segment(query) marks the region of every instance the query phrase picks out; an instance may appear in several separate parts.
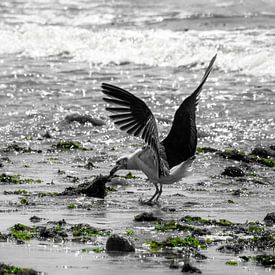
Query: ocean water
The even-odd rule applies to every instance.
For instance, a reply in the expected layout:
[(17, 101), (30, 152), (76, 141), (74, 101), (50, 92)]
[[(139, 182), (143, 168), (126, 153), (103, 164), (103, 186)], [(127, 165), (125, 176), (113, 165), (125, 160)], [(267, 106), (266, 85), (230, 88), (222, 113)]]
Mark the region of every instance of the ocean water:
[[(275, 4), (273, 0), (256, 1), (187, 1), (110, 1), (1, 1), (0, 6), (0, 73), (1, 81), (0, 86), (1, 108), (0, 132), (3, 142), (11, 141), (19, 135), (38, 134), (41, 126), (47, 121), (46, 127), (59, 121), (65, 113), (75, 112), (94, 113), (100, 116), (106, 116), (101, 100), (100, 83), (104, 81), (119, 85), (136, 93), (148, 100), (158, 117), (164, 117), (171, 120), (178, 103), (196, 87), (208, 62), (216, 52), (218, 56), (214, 70), (203, 93), (198, 116), (198, 124), (207, 135), (219, 142), (227, 144), (260, 143), (274, 141), (274, 91), (275, 59), (274, 55), (275, 37)], [(164, 127), (164, 136), (169, 128)]]
[[(142, 0), (136, 1), (132, 0), (0, 0), (0, 150), (15, 142), (20, 145), (43, 150), (43, 155), (31, 154), (9, 156), (13, 163), (1, 168), (3, 172), (14, 173), (41, 179), (46, 182), (56, 181), (56, 186), (42, 185), (45, 190), (60, 190), (69, 183), (57, 175), (57, 169), (64, 169), (69, 175), (92, 176), (108, 172), (119, 155), (133, 151), (143, 141), (128, 136), (117, 129), (108, 118), (100, 89), (101, 82), (105, 82), (120, 86), (142, 98), (150, 107), (159, 123), (159, 131), (162, 137), (168, 133), (175, 111), (184, 98), (196, 88), (210, 59), (217, 53), (217, 59), (212, 72), (203, 90), (197, 112), (197, 122), (199, 133), (199, 146), (210, 146), (218, 149), (235, 148), (249, 152), (258, 144), (267, 145), (274, 144), (275, 136), (275, 0)], [(10, 263), (33, 266), (54, 274), (81, 272), (100, 272), (101, 260), (106, 269), (97, 274), (118, 274), (123, 266), (126, 273), (135, 265), (134, 271), (137, 275), (142, 268), (149, 274), (166, 274), (174, 272), (154, 262), (153, 266), (131, 257), (126, 264), (120, 257), (116, 260), (106, 257), (92, 259), (85, 255), (81, 259), (75, 255), (77, 248), (52, 248), (39, 247), (35, 244), (23, 247), (7, 244), (0, 247), (1, 258)], [(134, 213), (143, 210), (140, 206), (136, 209), (137, 196), (133, 195), (129, 200), (130, 210), (120, 204), (121, 197), (114, 195), (114, 199), (107, 205), (102, 214), (94, 215), (68, 212), (64, 201), (58, 201), (56, 205), (46, 201), (36, 209), (26, 209), (13, 214), (1, 213), (1, 231), (17, 222), (28, 222), (29, 214), (37, 211), (48, 218), (64, 218), (76, 222), (84, 222), (113, 226), (119, 233), (123, 226), (132, 226), (131, 221)], [(188, 199), (201, 200), (205, 203), (200, 208), (192, 209), (196, 213), (216, 217), (224, 214), (236, 221), (243, 222), (247, 219), (262, 219), (265, 212), (274, 208), (274, 189), (264, 189), (262, 195), (257, 194), (250, 200), (240, 201), (238, 207), (226, 210), (216, 195), (201, 197), (190, 192)], [(60, 139), (79, 141), (94, 150), (81, 155), (61, 154), (52, 159), (47, 150)], [(220, 173), (224, 164), (207, 157), (198, 156), (194, 177), (189, 184)], [(107, 124), (98, 128), (89, 124), (66, 124), (63, 118), (72, 113), (87, 114), (103, 119)], [(205, 274), (230, 274), (233, 270), (223, 265), (224, 255), (210, 254), (218, 259), (222, 258), (216, 271), (214, 263), (204, 268)], [(96, 163), (96, 169), (89, 171), (76, 166), (90, 158)], [(252, 274), (263, 271), (249, 266), (249, 270), (238, 269), (235, 274)], [(1, 209), (8, 209), (10, 205), (6, 198), (1, 197)], [(266, 177), (270, 176), (270, 170), (259, 168)], [(54, 138), (45, 140), (43, 136), (48, 131)], [(134, 184), (129, 190), (136, 192), (138, 184)], [(21, 257), (28, 250), (29, 261)], [(48, 261), (54, 261), (53, 265), (47, 266)], [(114, 261), (116, 268), (112, 270)], [(61, 263), (64, 258), (66, 264)]]

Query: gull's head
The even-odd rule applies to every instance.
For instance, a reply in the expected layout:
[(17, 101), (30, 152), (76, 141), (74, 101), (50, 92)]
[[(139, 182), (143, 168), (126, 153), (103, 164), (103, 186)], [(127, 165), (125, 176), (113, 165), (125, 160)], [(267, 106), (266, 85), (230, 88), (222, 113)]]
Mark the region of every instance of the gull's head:
[(124, 157), (126, 156), (119, 158), (116, 162), (116, 164), (114, 168), (110, 171), (110, 175), (112, 175), (119, 170), (123, 169), (127, 169), (128, 165), (128, 157)]

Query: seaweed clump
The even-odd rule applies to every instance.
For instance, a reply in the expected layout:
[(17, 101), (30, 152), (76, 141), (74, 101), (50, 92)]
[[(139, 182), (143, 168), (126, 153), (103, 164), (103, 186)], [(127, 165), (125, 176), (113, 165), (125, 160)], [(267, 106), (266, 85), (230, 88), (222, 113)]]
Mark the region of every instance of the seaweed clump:
[(59, 141), (56, 145), (56, 149), (63, 150), (88, 150), (82, 146), (80, 142), (76, 141)]
[(21, 178), (21, 176), (19, 175), (9, 175), (5, 173), (1, 173), (3, 174), (0, 174), (0, 183), (9, 184), (24, 184), (37, 183), (41, 183), (42, 181), (38, 179), (39, 180), (35, 180), (31, 178)]
[(181, 247), (186, 248), (192, 248), (198, 250), (196, 249), (202, 248), (206, 248), (206, 243), (204, 240), (200, 240), (196, 238), (191, 236), (188, 236), (184, 238), (178, 237), (170, 237), (163, 241), (159, 241), (149, 240), (145, 243), (149, 245), (151, 250), (154, 251), (158, 251), (162, 249), (169, 248)]
[(2, 263), (0, 263), (0, 274), (9, 274), (32, 275), (36, 275), (40, 273), (30, 268), (25, 268), (9, 265)]
[(275, 155), (275, 151), (272, 146), (267, 150), (267, 149), (259, 148), (255, 148), (250, 154), (246, 154), (245, 152), (235, 149), (231, 149), (219, 150), (209, 147), (198, 147), (197, 149), (197, 153), (202, 154), (209, 153), (213, 153), (221, 157), (228, 159), (245, 162), (246, 163), (258, 163), (268, 167), (275, 167), (275, 160), (273, 159)]
[(13, 238), (17, 240), (30, 240), (35, 237), (36, 233), (36, 231), (34, 227), (30, 227), (20, 223), (19, 223), (17, 224), (16, 224), (10, 228), (9, 237)]
[(93, 227), (88, 224), (77, 224), (71, 227), (72, 234), (74, 238), (73, 241), (84, 242), (90, 241), (94, 239), (96, 237), (105, 237), (110, 235), (111, 233), (110, 231), (106, 230), (96, 229), (98, 228)]

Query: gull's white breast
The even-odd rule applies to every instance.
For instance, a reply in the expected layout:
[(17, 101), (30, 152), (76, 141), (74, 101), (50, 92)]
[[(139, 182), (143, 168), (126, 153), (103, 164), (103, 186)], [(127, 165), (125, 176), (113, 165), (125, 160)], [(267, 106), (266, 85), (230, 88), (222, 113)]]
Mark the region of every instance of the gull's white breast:
[(192, 169), (192, 164), (195, 159), (189, 159), (172, 168), (168, 176), (164, 176), (158, 177), (158, 173), (157, 168), (156, 161), (152, 153), (151, 149), (147, 147), (147, 148), (143, 149), (139, 149), (132, 154), (128, 159), (128, 169), (141, 170), (148, 178), (152, 182), (157, 182), (163, 184), (171, 184), (180, 180), (184, 177), (189, 176)]

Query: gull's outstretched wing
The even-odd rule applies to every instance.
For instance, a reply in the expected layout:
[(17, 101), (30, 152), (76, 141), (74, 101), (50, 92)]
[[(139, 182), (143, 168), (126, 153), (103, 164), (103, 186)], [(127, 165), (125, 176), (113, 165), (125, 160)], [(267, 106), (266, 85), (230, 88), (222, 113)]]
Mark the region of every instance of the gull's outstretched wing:
[(195, 117), (196, 105), (198, 104), (199, 96), (203, 86), (209, 75), (211, 71), (217, 55), (215, 55), (211, 60), (201, 81), (199, 85), (195, 91), (188, 97), (184, 100), (176, 112), (174, 118), (172, 126), (170, 131), (168, 135), (161, 143), (165, 148), (168, 163), (170, 168), (186, 160), (194, 155), (196, 150), (197, 142), (197, 132), (196, 128)]
[(113, 107), (107, 107), (106, 110), (111, 112), (114, 114), (109, 116), (120, 129), (127, 132), (129, 134), (138, 137), (140, 136), (149, 146), (152, 150), (155, 156), (158, 169), (158, 176), (165, 176), (170, 172), (165, 163), (165, 158), (163, 148), (164, 147), (160, 144), (156, 122), (154, 116), (151, 111), (145, 103), (145, 102), (140, 99), (129, 92), (118, 87), (109, 84), (103, 83), (102, 86), (102, 91), (107, 97), (103, 98), (103, 100), (110, 104)]

